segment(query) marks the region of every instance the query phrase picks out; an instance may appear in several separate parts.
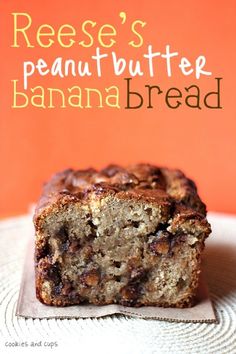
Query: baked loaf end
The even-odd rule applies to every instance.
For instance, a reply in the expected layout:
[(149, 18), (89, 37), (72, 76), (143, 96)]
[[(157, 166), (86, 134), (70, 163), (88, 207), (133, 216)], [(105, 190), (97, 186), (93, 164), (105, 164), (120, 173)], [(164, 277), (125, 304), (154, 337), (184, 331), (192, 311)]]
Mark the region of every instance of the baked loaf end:
[(36, 290), (37, 298), (44, 304), (62, 306), (85, 303), (101, 305), (114, 303), (130, 306), (152, 305), (170, 307), (187, 307), (193, 305), (199, 277), (201, 254), (204, 247), (204, 241), (211, 231), (210, 226), (206, 219), (206, 208), (198, 196), (195, 184), (180, 171), (161, 168), (147, 164), (138, 164), (125, 169), (112, 164), (99, 172), (93, 169), (83, 170), (67, 170), (57, 174), (45, 185), (43, 194), (36, 208), (34, 222), (36, 234), (35, 249)]

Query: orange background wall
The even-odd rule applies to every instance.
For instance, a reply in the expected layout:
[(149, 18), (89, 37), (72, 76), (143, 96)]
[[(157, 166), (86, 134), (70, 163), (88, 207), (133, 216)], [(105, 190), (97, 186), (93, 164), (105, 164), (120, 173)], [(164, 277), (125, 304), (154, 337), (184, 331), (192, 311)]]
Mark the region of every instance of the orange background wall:
[[(61, 1), (6, 1), (0, 0), (0, 117), (1, 121), (0, 140), (1, 157), (0, 192), (1, 199), (0, 216), (4, 216), (26, 212), (30, 203), (35, 202), (39, 195), (42, 183), (54, 172), (69, 167), (85, 168), (90, 166), (101, 167), (111, 162), (125, 164), (143, 161), (182, 169), (197, 182), (200, 194), (210, 210), (236, 213), (236, 132), (235, 97), (235, 62), (236, 9), (235, 1), (148, 1), (77, 1), (73, 0)], [(37, 27), (44, 23), (52, 24), (57, 30), (61, 24), (68, 23), (74, 26), (78, 32), (77, 41), (84, 39), (81, 30), (81, 23), (88, 19), (96, 21), (98, 26), (108, 22), (117, 28), (117, 43), (115, 47), (101, 50), (109, 53), (114, 49), (119, 56), (139, 58), (150, 43), (156, 51), (164, 51), (165, 45), (170, 44), (172, 49), (193, 62), (201, 54), (207, 58), (206, 70), (213, 72), (212, 78), (204, 77), (197, 81), (194, 76), (183, 76), (178, 69), (178, 60), (174, 61), (173, 76), (168, 78), (163, 64), (158, 65), (158, 73), (152, 80), (147, 75), (133, 80), (132, 87), (144, 94), (144, 84), (158, 84), (164, 91), (173, 86), (181, 89), (192, 84), (198, 84), (204, 94), (215, 89), (214, 77), (222, 77), (221, 102), (223, 109), (192, 109), (183, 105), (175, 111), (165, 106), (162, 96), (156, 96), (154, 109), (141, 108), (136, 110), (125, 110), (125, 86), (123, 77), (111, 76), (109, 64), (101, 80), (95, 77), (61, 79), (34, 75), (29, 81), (29, 87), (38, 86), (64, 88), (74, 86), (103, 88), (115, 85), (120, 87), (121, 94), (120, 101), (122, 109), (115, 109), (107, 107), (86, 109), (72, 108), (39, 109), (32, 107), (21, 109), (12, 109), (12, 79), (18, 79), (22, 89), (22, 69), (24, 60), (36, 61), (40, 57), (51, 63), (57, 56), (85, 60), (95, 52), (95, 47), (99, 45), (97, 40), (92, 48), (85, 49), (78, 45), (65, 49), (56, 44), (51, 49), (37, 48), (26, 48), (22, 39), (20, 48), (12, 48), (13, 38), (13, 21), (12, 12), (26, 12), (31, 15), (33, 22), (29, 36), (34, 44)], [(143, 48), (136, 50), (127, 45), (127, 40), (131, 40), (130, 25), (136, 19), (141, 19), (147, 23), (142, 32), (144, 43)], [(122, 26), (119, 16), (120, 11), (126, 12), (127, 16), (126, 24)], [(97, 34), (97, 26), (92, 33)]]

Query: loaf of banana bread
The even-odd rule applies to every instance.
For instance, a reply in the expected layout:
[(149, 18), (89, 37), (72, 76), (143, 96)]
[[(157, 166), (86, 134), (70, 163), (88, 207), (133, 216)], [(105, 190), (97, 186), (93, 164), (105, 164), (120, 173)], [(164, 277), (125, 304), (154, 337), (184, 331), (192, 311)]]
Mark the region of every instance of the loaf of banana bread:
[(121, 304), (127, 306), (139, 306), (146, 305), (170, 307), (188, 307), (193, 305), (199, 278), (201, 257), (205, 239), (211, 232), (210, 226), (206, 219), (206, 208), (198, 196), (195, 184), (180, 171), (161, 168), (147, 164), (138, 164), (123, 168), (112, 164), (99, 172), (93, 169), (81, 170), (69, 169), (55, 175), (45, 186), (34, 215), (35, 237), (35, 259), (36, 293), (38, 300), (49, 305), (63, 306), (87, 303), (99, 305), (110, 304)]

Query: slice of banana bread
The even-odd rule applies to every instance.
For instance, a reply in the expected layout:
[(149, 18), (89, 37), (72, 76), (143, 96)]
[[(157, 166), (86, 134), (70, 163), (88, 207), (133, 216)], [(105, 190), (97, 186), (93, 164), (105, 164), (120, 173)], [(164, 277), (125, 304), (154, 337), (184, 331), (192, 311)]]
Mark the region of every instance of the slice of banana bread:
[(138, 164), (125, 169), (112, 164), (99, 172), (93, 169), (83, 170), (67, 170), (55, 175), (45, 187), (35, 211), (34, 222), (36, 234), (35, 249), (36, 290), (37, 298), (44, 304), (62, 306), (85, 303), (101, 305), (114, 303), (130, 306), (152, 305), (170, 307), (187, 307), (193, 305), (199, 277), (201, 254), (204, 247), (204, 241), (211, 231), (210, 226), (206, 219), (206, 209), (199, 197), (194, 183), (178, 170), (171, 170), (146, 164)]

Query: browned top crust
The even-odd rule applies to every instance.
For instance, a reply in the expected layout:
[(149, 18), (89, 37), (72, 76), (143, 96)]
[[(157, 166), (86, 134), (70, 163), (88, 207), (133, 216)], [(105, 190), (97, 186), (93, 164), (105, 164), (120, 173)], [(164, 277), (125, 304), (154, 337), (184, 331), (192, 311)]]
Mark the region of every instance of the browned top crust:
[(204, 219), (206, 214), (206, 208), (204, 203), (200, 200), (195, 183), (184, 175), (181, 171), (158, 167), (148, 164), (137, 164), (124, 168), (117, 165), (110, 165), (99, 171), (92, 168), (84, 170), (76, 170), (68, 169), (62, 172), (55, 174), (49, 182), (44, 186), (43, 193), (37, 206), (35, 216), (35, 222), (40, 213), (52, 204), (65, 203), (69, 201), (84, 201), (92, 195), (99, 195), (108, 193), (119, 194), (120, 199), (127, 196), (154, 202), (161, 205), (167, 203), (171, 205), (172, 216), (176, 215), (183, 218), (190, 215), (197, 218)]

